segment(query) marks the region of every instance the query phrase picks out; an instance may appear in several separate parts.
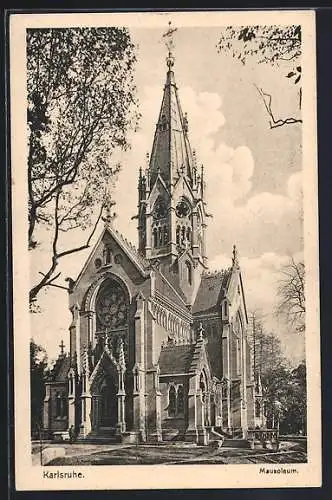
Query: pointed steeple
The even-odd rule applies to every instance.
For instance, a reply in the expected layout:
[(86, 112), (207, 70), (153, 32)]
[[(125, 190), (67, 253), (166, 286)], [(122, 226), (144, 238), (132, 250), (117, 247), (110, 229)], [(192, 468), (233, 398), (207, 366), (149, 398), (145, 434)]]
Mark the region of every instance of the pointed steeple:
[[(174, 184), (174, 182), (179, 176), (182, 171), (192, 185), (194, 160), (188, 137), (188, 119), (186, 114), (183, 114), (178, 93), (178, 89), (175, 81), (174, 68), (175, 59), (171, 50), (175, 44), (168, 43), (167, 71), (166, 78), (161, 106), (156, 128), (150, 161), (150, 168), (151, 184), (153, 185), (159, 172), (161, 176), (166, 184)], [(165, 35), (174, 33), (174, 29), (169, 28)]]

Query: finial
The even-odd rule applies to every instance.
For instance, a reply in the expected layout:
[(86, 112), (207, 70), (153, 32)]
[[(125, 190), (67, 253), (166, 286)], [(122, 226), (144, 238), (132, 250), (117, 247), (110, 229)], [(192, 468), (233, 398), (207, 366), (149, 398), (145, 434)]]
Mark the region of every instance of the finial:
[(239, 264), (238, 251), (236, 246), (234, 243), (232, 252), (233, 256), (232, 259), (232, 263), (234, 267), (237, 266), (238, 268)]
[(104, 199), (103, 206), (103, 211), (105, 215), (102, 216), (102, 219), (106, 226), (107, 225), (111, 224), (115, 216), (115, 215), (114, 211), (112, 214), (112, 208), (115, 204), (115, 203), (111, 198), (111, 197), (108, 186), (105, 189)]
[(63, 357), (64, 355), (64, 349), (65, 345), (62, 339), (59, 346), (60, 348), (60, 356)]
[(124, 349), (123, 340), (120, 336), (119, 341), (119, 364), (121, 367), (125, 367), (125, 356)]
[(204, 329), (202, 323), (200, 323), (199, 327), (198, 336), (198, 340), (203, 340)]
[(177, 30), (177, 28), (172, 28), (171, 24), (170, 20), (168, 24), (169, 26), (166, 32), (162, 35), (165, 40), (165, 44), (168, 50), (168, 56), (166, 59), (167, 65), (170, 71), (174, 64), (174, 60), (175, 60), (172, 52), (175, 46), (174, 41), (173, 35)]

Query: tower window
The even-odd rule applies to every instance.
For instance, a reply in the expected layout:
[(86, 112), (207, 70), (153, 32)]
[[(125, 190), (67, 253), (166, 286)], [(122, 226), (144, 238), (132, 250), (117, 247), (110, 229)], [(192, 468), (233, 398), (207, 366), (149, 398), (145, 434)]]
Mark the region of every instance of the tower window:
[(189, 228), (187, 228), (187, 240), (190, 244), (191, 240), (191, 229)]
[(181, 230), (180, 226), (177, 226), (176, 231), (176, 241), (177, 245), (180, 245), (180, 234)]
[(164, 245), (167, 245), (168, 243), (168, 230), (167, 226), (164, 226), (163, 231), (163, 239)]
[(153, 239), (154, 247), (156, 248), (158, 245), (158, 239), (157, 230), (156, 226), (153, 230)]

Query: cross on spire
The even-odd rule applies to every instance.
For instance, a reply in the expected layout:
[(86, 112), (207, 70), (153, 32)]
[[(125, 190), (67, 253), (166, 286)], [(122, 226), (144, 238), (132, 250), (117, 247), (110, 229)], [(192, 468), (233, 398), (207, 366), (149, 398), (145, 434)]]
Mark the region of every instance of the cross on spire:
[(112, 208), (115, 204), (115, 201), (112, 200), (109, 188), (109, 186), (107, 186), (105, 190), (104, 200), (103, 205), (103, 213), (102, 218), (103, 222), (107, 225), (111, 224), (111, 223), (115, 216), (115, 213), (112, 213)]
[(65, 345), (63, 341), (62, 339), (59, 345), (60, 349), (60, 355), (63, 356), (64, 354), (64, 349)]
[(166, 60), (169, 70), (171, 70), (171, 68), (174, 64), (174, 58), (173, 53), (172, 53), (175, 46), (174, 39), (174, 33), (179, 29), (175, 28), (172, 28), (171, 21), (169, 21), (168, 24), (169, 25), (167, 30), (162, 36), (165, 40), (165, 46), (167, 47), (168, 51), (168, 56)]

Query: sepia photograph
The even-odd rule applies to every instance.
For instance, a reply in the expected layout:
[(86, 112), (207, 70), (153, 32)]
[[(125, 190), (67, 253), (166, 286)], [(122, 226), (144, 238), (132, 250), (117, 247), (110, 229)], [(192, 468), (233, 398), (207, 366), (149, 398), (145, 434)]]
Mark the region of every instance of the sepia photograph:
[(313, 11), (237, 12), (207, 12), (52, 14), (14, 14), (10, 20), (11, 171), (12, 175), (15, 437), (17, 489), (117, 489), (153, 487), (247, 487), (320, 486), (320, 384), (315, 62), (315, 19)]

